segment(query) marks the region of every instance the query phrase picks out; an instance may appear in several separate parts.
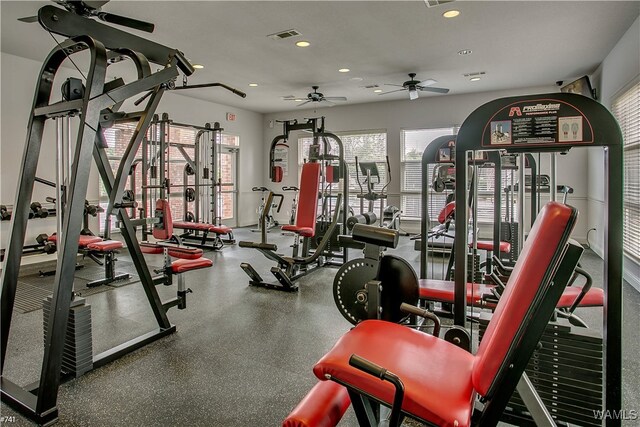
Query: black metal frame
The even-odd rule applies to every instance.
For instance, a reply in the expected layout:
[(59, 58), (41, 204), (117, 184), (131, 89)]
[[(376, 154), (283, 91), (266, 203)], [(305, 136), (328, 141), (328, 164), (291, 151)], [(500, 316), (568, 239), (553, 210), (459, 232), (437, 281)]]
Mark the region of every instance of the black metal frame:
[[(496, 99), (479, 107), (464, 121), (456, 141), (456, 164), (464, 164), (469, 151), (482, 150), (505, 150), (512, 153), (565, 152), (574, 147), (604, 147), (607, 182), (605, 194), (606, 218), (604, 261), (604, 288), (606, 293), (603, 332), (605, 340), (605, 377), (606, 396), (605, 409), (616, 414), (622, 407), (622, 359), (622, 275), (623, 271), (622, 228), (623, 185), (622, 136), (616, 120), (606, 108), (592, 99), (579, 95), (564, 93), (543, 94)], [(546, 142), (491, 145), (490, 132), (490, 122), (508, 114), (522, 114), (525, 107), (536, 108), (538, 104), (544, 105), (559, 104), (556, 117), (581, 116), (583, 120), (583, 140), (575, 142), (558, 141)], [(467, 269), (465, 251), (459, 251), (455, 255), (455, 291), (454, 320), (456, 325), (465, 326)], [(456, 168), (456, 203), (465, 206), (467, 201), (466, 186), (460, 184), (467, 182), (467, 168)], [(456, 218), (456, 231), (467, 230), (468, 213), (461, 207)], [(456, 247), (467, 247), (467, 232), (456, 232), (455, 243)], [(610, 418), (606, 420), (607, 426), (620, 426), (621, 420)]]
[[(53, 49), (45, 60), (38, 79), (21, 167), (7, 250), (2, 272), (1, 315), (1, 351), (0, 367), (4, 366), (30, 203), (46, 119), (64, 116), (80, 116), (70, 183), (67, 189), (63, 223), (58, 244), (58, 260), (51, 311), (46, 328), (44, 352), (39, 383), (24, 387), (18, 386), (3, 375), (0, 382), (2, 400), (37, 423), (48, 424), (58, 419), (57, 394), (62, 377), (60, 373), (68, 316), (73, 293), (73, 279), (92, 155), (96, 162), (101, 179), (110, 197), (106, 215), (116, 215), (125, 241), (158, 324), (157, 329), (95, 356), (92, 365), (98, 367), (176, 331), (166, 315), (168, 306), (161, 301), (141, 252), (132, 223), (124, 209), (131, 205), (122, 202), (124, 187), (136, 153), (162, 95), (181, 70), (186, 74), (192, 74), (194, 70), (181, 52), (52, 6), (45, 6), (39, 10), (39, 22), (48, 31), (70, 37)], [(107, 145), (102, 134), (101, 119), (111, 117), (122, 105), (125, 100), (150, 90), (151, 95), (143, 111), (121, 115), (122, 119), (139, 121), (115, 178), (104, 149)], [(49, 104), (55, 75), (66, 58), (86, 50), (90, 53), (89, 71), (86, 77), (84, 98)], [(138, 79), (125, 85), (121, 79), (106, 83), (106, 72), (108, 65), (125, 57), (132, 59), (138, 71)], [(150, 62), (160, 65), (161, 70), (151, 73)]]

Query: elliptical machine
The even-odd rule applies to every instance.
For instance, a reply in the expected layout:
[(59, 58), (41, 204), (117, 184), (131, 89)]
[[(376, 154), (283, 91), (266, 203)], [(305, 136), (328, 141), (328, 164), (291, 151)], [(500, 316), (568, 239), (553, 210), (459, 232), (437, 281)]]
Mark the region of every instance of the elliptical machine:
[[(355, 196), (360, 200), (360, 214), (352, 216), (347, 220), (347, 227), (351, 231), (356, 223), (371, 225), (377, 222), (380, 227), (396, 230), (400, 230), (400, 217), (402, 212), (398, 207), (389, 205), (385, 206), (385, 201), (388, 197), (386, 190), (391, 181), (390, 165), (388, 157), (386, 155), (386, 183), (376, 192), (376, 185), (382, 185), (380, 174), (377, 162), (359, 162), (357, 156), (355, 157), (356, 169), (356, 178), (361, 192)], [(379, 216), (374, 211), (374, 206), (376, 201), (380, 201)], [(367, 202), (367, 209), (365, 212), (364, 205), (365, 199)], [(360, 174), (365, 178), (361, 180)]]

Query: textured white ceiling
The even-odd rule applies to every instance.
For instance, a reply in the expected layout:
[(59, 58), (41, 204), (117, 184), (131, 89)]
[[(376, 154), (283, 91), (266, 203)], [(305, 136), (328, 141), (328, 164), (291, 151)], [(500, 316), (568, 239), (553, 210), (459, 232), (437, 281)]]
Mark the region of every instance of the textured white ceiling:
[[(305, 97), (315, 83), (326, 96), (346, 96), (350, 104), (409, 98), (405, 92), (381, 96), (361, 86), (379, 84), (385, 91), (394, 89), (384, 83), (402, 83), (410, 72), (416, 72), (420, 81), (431, 77), (439, 82), (435, 86), (450, 88), (453, 94), (545, 85), (591, 73), (640, 13), (640, 1), (604, 1), (467, 1), (429, 8), (421, 1), (259, 1), (112, 1), (103, 10), (156, 23), (156, 32), (145, 37), (181, 50), (195, 63), (202, 63), (207, 67), (190, 78), (189, 83), (222, 82), (248, 92), (244, 100), (218, 88), (181, 92), (193, 97), (261, 112), (287, 111), (297, 103), (281, 100), (285, 96)], [(44, 2), (2, 0), (1, 7), (1, 49), (5, 52), (41, 61), (53, 46), (53, 40), (39, 25), (17, 22), (17, 18), (34, 14)], [(265, 36), (291, 27), (301, 32), (302, 37), (277, 41)], [(486, 75), (480, 82), (471, 82), (462, 74), (484, 70)], [(460, 10), (462, 15), (454, 19), (443, 19), (442, 12), (453, 7)], [(311, 47), (302, 50), (293, 44), (300, 39), (311, 41)], [(456, 54), (460, 49), (472, 49), (472, 55), (463, 56)], [(259, 83), (257, 88), (247, 87), (250, 82)], [(344, 67), (352, 70), (348, 73), (337, 72)], [(448, 96), (422, 93), (421, 96)]]

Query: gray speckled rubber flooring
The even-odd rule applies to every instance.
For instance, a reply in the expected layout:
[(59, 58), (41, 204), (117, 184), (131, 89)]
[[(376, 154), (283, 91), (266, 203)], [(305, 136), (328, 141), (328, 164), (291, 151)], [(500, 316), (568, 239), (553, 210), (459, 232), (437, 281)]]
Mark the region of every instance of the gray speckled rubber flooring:
[[(300, 292), (292, 294), (251, 287), (239, 264), (248, 260), (265, 279), (271, 279), (269, 269), (273, 264), (258, 252), (233, 245), (219, 252), (205, 253), (214, 263), (213, 268), (188, 273), (187, 284), (195, 293), (189, 295), (187, 310), (169, 310), (169, 318), (178, 327), (176, 333), (61, 386), (58, 399), (61, 426), (218, 426), (225, 427), (278, 426), (316, 381), (311, 369), (313, 365), (351, 325), (337, 312), (332, 295), (332, 282), (336, 269), (326, 268), (299, 279)], [(141, 286), (135, 284), (87, 296), (88, 302), (92, 305), (94, 354), (152, 330), (155, 322)], [(43, 351), (42, 336), (42, 310), (26, 313), (14, 312), (5, 375), (19, 385), (37, 381)], [(640, 294), (625, 284), (624, 377), (623, 397), (626, 409), (640, 409), (640, 369), (638, 331), (640, 327)], [(396, 252), (418, 268), (418, 253), (413, 250), (413, 243), (404, 237)], [(594, 328), (601, 328), (601, 309), (584, 309), (580, 315)], [(585, 267), (594, 272), (596, 284), (602, 263), (594, 254), (584, 256)], [(271, 232), (268, 239), (280, 245), (281, 252), (288, 252), (291, 238)], [(256, 240), (260, 236), (245, 229), (234, 230), (237, 240)], [(163, 299), (174, 298), (176, 287), (159, 286), (158, 290)], [(339, 426), (357, 426), (353, 412), (350, 408)], [(2, 403), (2, 416), (16, 415), (14, 411)], [(160, 256), (149, 256), (148, 264), (161, 265)], [(118, 271), (127, 266), (127, 255), (121, 255)], [(17, 414), (15, 425), (32, 425)]]

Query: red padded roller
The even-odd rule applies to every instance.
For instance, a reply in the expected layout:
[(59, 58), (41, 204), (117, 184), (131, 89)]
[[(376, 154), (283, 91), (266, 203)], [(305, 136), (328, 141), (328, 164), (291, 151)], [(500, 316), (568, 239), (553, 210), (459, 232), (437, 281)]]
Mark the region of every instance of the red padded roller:
[(171, 269), (174, 274), (179, 274), (188, 271), (209, 267), (213, 264), (212, 260), (205, 258), (200, 258), (196, 259), (181, 259), (174, 261), (171, 265)]
[[(434, 279), (419, 279), (419, 299), (449, 303), (454, 303), (454, 289), (455, 285), (453, 281), (440, 280)], [(482, 297), (491, 293), (491, 289), (494, 285), (481, 284), (477, 283), (467, 283), (467, 304), (471, 305), (478, 306), (483, 304)]]
[(455, 214), (455, 202), (449, 202), (451, 203), (446, 204), (444, 208), (440, 211), (440, 213), (438, 217), (438, 221), (440, 224), (444, 224), (447, 220), (453, 219)]
[(349, 406), (350, 401), (347, 389), (337, 383), (330, 381), (323, 381), (316, 384), (307, 394), (304, 398), (292, 411), (284, 421), (282, 427), (329, 427), (336, 426)]
[(161, 199), (156, 200), (155, 217), (162, 217), (162, 223), (158, 224), (154, 224), (153, 231), (153, 235), (155, 239), (162, 240), (166, 240), (170, 238), (173, 234), (173, 223), (169, 203), (167, 200)]
[(155, 243), (149, 242), (140, 242), (140, 249), (142, 253), (151, 254), (162, 254), (163, 252), (163, 247), (160, 245)]
[[(494, 252), (494, 246), (492, 241), (486, 241), (482, 240), (476, 242), (477, 248), (483, 250), (490, 251)], [(500, 252), (505, 253), (509, 253), (511, 250), (511, 246), (509, 242), (500, 241), (499, 244)], [(472, 247), (473, 243), (470, 243), (469, 246)]]
[(192, 260), (201, 258), (203, 254), (203, 250), (198, 248), (193, 248), (181, 246), (172, 246), (167, 248), (169, 256), (182, 259), (187, 259)]

